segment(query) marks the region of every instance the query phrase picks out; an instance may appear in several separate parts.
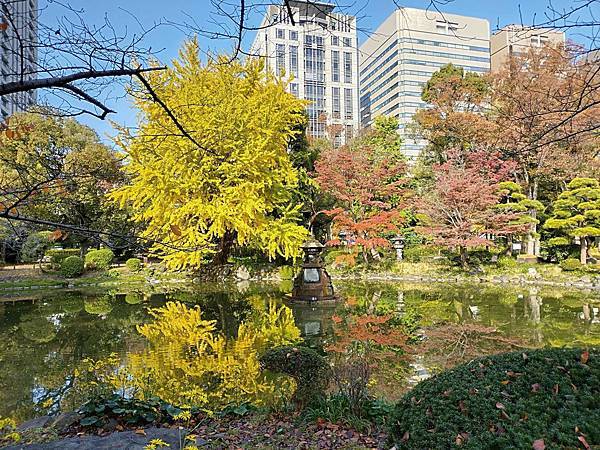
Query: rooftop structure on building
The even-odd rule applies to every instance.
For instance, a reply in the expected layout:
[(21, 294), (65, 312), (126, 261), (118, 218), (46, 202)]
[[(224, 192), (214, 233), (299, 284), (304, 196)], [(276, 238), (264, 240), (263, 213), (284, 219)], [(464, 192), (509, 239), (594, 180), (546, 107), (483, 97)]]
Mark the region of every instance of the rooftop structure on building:
[[(37, 54), (37, 22), (38, 0), (13, 0), (1, 2), (0, 21), (6, 25), (0, 32), (0, 84), (10, 83), (22, 79), (26, 80), (34, 78), (35, 66)], [(36, 102), (35, 90), (7, 95), (0, 97), (0, 119), (4, 119), (12, 114), (26, 110)]]
[(398, 117), (400, 127), (400, 132), (403, 138), (403, 152), (411, 159), (415, 159), (427, 143), (415, 136), (409, 131), (413, 116), (418, 109), (428, 107), (421, 99), (422, 89), (433, 73), (449, 63), (463, 68), (467, 71), (486, 74), (490, 69), (490, 31), (489, 22), (485, 19), (411, 8), (400, 8), (387, 18), (371, 36), (359, 48), (360, 66), (360, 118), (362, 127), (369, 127), (377, 116), (382, 115)]
[(285, 77), (289, 80), (288, 90), (299, 98), (310, 101), (307, 111), (309, 118), (307, 133), (315, 138), (332, 137), (338, 145), (347, 141), (359, 128), (358, 101), (358, 65), (356, 17), (335, 12), (335, 4), (293, 0), (289, 2), (291, 13), (285, 5), (269, 5), (251, 49), (251, 54), (265, 58), (267, 69)]

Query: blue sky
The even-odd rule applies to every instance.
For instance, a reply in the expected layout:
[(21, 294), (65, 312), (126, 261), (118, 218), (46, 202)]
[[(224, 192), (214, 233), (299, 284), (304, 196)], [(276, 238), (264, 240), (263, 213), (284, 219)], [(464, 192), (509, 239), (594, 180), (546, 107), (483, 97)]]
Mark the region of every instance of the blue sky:
[[(71, 0), (70, 5), (76, 9), (83, 9), (86, 20), (92, 24), (101, 24), (107, 16), (117, 30), (139, 31), (136, 20), (147, 27), (162, 19), (174, 22), (189, 22), (192, 17), (201, 28), (216, 29), (209, 16), (215, 12), (210, 0)], [(444, 12), (480, 17), (488, 19), (492, 30), (507, 24), (523, 22), (527, 24), (543, 22), (544, 16), (548, 11), (549, 0), (525, 0), (521, 2), (513, 0), (443, 0), (438, 3), (439, 9)], [(363, 42), (368, 32), (374, 30), (395, 8), (393, 0), (333, 0), (337, 5), (349, 5), (345, 10), (359, 16), (359, 42)], [(187, 36), (175, 27), (166, 26), (154, 31), (147, 40), (146, 45), (160, 51), (161, 61), (170, 62)], [(130, 126), (135, 125), (135, 113), (124, 98), (108, 105), (118, 112), (110, 116), (112, 120)], [(39, 4), (48, 6), (43, 12), (42, 19), (46, 24), (52, 23), (65, 11), (50, 0), (41, 0)], [(95, 128), (104, 140), (108, 140), (107, 136), (115, 133), (108, 122), (85, 116), (81, 121)], [(231, 50), (231, 42), (205, 39), (200, 41), (203, 49), (222, 52)], [(404, 7), (429, 8), (430, 0), (396, 0)], [(557, 9), (573, 7), (576, 2), (565, 0), (553, 0), (552, 5)], [(251, 32), (245, 36), (245, 46), (248, 48), (254, 36)], [(251, 23), (258, 24), (260, 16), (249, 17)], [(577, 36), (570, 37), (578, 41)]]

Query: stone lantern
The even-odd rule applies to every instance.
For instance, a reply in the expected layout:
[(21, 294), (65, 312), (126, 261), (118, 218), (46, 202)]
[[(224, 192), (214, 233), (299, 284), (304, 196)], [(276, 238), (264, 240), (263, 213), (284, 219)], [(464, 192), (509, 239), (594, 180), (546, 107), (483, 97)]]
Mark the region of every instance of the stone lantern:
[(314, 238), (310, 238), (300, 247), (304, 250), (305, 256), (300, 272), (295, 278), (291, 298), (296, 301), (305, 301), (312, 302), (326, 300), (335, 300), (334, 290), (330, 277), (325, 269), (320, 256), (324, 246)]
[(396, 259), (399, 261), (403, 260), (403, 250), (405, 246), (405, 242), (404, 237), (400, 235), (396, 235), (389, 240), (396, 251)]

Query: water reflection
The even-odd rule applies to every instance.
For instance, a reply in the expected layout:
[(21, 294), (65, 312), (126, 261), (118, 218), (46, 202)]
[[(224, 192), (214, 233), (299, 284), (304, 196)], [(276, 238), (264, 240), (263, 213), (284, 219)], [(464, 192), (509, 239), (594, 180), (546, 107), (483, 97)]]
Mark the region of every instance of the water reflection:
[[(245, 282), (238, 285), (205, 285), (184, 291), (164, 293), (157, 287), (152, 291), (107, 292), (56, 291), (33, 294), (28, 298), (6, 297), (0, 307), (0, 416), (12, 416), (24, 420), (44, 411), (49, 406), (40, 404), (52, 396), (47, 393), (68, 389), (70, 372), (85, 358), (100, 359), (114, 352), (124, 357), (131, 352), (141, 352), (145, 344), (136, 331), (136, 326), (149, 322), (147, 307), (159, 307), (169, 300), (177, 300), (189, 305), (200, 304), (205, 319), (216, 321), (217, 328), (227, 336), (235, 337), (240, 324), (251, 315), (252, 302), (283, 301), (284, 286), (257, 285)], [(498, 287), (410, 284), (338, 282), (337, 287), (344, 301), (324, 304), (290, 304), (298, 327), (310, 342), (330, 337), (334, 330), (332, 316), (350, 313), (359, 315), (418, 314), (424, 327), (445, 323), (474, 324), (497, 329), (505, 336), (522, 338), (533, 346), (585, 346), (600, 345), (600, 299), (598, 293)], [(63, 404), (65, 409), (76, 405)]]

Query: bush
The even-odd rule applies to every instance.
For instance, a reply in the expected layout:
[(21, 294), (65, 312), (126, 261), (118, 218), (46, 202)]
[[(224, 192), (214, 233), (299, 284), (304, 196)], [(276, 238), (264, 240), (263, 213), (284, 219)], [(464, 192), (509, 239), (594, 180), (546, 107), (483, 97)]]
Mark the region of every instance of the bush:
[(142, 266), (141, 260), (137, 258), (131, 258), (127, 260), (125, 264), (128, 269), (132, 272), (138, 272), (141, 268), (141, 264)]
[(80, 256), (80, 249), (51, 249), (46, 251), (45, 256), (50, 258), (50, 262), (55, 265), (60, 266), (65, 259), (70, 256)]
[(600, 444), (600, 349), (593, 349), (588, 352), (577, 349), (544, 349), (502, 354), (475, 360), (421, 382), (398, 402), (391, 419), (391, 438), (398, 449), (429, 448), (450, 448), (456, 446), (471, 448), (502, 449), (506, 448), (531, 449), (534, 441), (543, 439), (547, 448), (581, 448), (581, 437), (591, 446)]
[(573, 271), (580, 270), (584, 267), (583, 266), (579, 260), (573, 258), (569, 258), (562, 261), (559, 264), (562, 270), (567, 271)]
[(77, 256), (69, 256), (63, 260), (61, 266), (60, 271), (63, 276), (67, 278), (72, 278), (77, 277), (83, 274), (84, 270), (84, 263), (83, 259)]
[(324, 398), (325, 392), (328, 386), (331, 374), (330, 368), (324, 357), (318, 354), (315, 350), (305, 347), (281, 346), (268, 350), (260, 359), (261, 367), (276, 373), (282, 373), (290, 376), (295, 379), (297, 384), (296, 391), (293, 396), (292, 400), (301, 408)]
[(520, 265), (515, 258), (508, 256), (502, 256), (498, 258), (497, 265), (499, 268), (508, 269), (513, 269), (519, 267)]
[(87, 253), (85, 257), (85, 263), (86, 267), (90, 269), (105, 270), (109, 269), (112, 262), (114, 258), (114, 253), (109, 249), (105, 248), (98, 250), (92, 250)]

